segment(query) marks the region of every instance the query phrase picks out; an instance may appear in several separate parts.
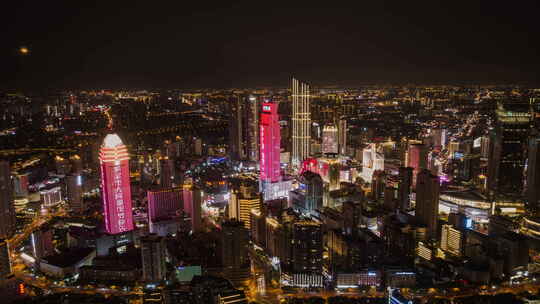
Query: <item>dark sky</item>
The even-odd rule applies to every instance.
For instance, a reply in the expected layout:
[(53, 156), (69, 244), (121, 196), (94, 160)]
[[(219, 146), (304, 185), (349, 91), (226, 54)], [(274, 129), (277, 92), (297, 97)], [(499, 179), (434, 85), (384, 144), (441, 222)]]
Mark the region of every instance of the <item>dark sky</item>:
[[(305, 6), (273, 6), (273, 1), (256, 1), (214, 4), (208, 1), (167, 1), (167, 5), (157, 5), (165, 1), (104, 1), (54, 1), (13, 1), (17, 7), (5, 10), (0, 22), (3, 46), (0, 51), (1, 77), (0, 87), (53, 88), (76, 87), (80, 88), (159, 87), (232, 87), (286, 85), (292, 74), (318, 85), (329, 84), (353, 85), (367, 83), (435, 83), (540, 82), (539, 39), (539, 11), (534, 1), (506, 1), (501, 5), (494, 1), (359, 1), (357, 6), (343, 7), (342, 1), (324, 1), (335, 6), (315, 6), (315, 0)], [(32, 52), (26, 56), (19, 56), (16, 49), (26, 45)]]

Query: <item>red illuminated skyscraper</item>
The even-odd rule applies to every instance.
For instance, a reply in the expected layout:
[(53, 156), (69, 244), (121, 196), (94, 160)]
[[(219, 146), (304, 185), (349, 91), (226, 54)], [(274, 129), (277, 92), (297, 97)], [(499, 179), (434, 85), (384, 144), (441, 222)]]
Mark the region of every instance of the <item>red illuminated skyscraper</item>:
[(260, 174), (261, 182), (271, 183), (280, 181), (280, 172), (280, 129), (278, 113), (277, 114), (278, 107), (278, 103), (268, 102), (262, 103), (262, 110), (260, 118)]
[(132, 206), (130, 185), (129, 156), (127, 148), (117, 134), (108, 134), (105, 138), (100, 151), (100, 161), (102, 185), (102, 193), (104, 208), (105, 225), (107, 233), (112, 234), (117, 234), (133, 230)]

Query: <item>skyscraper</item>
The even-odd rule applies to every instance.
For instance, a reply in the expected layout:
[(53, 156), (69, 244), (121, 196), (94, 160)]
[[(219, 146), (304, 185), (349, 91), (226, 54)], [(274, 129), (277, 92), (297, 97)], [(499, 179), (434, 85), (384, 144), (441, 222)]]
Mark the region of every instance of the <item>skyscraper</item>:
[(524, 103), (509, 101), (507, 102), (499, 102), (496, 114), (496, 122), (495, 127), (491, 134), (490, 149), (491, 154), (488, 163), (488, 188), (491, 194), (520, 195), (522, 193), (524, 182), (524, 171), (526, 160), (526, 147), (531, 128), (532, 121), (528, 102)]
[(320, 224), (313, 221), (300, 221), (293, 224), (293, 271), (299, 273), (307, 273), (305, 272), (320, 273), (322, 270), (322, 264), (323, 244), (322, 229)]
[(231, 159), (236, 160), (240, 160), (244, 158), (244, 147), (243, 128), (244, 130), (243, 121), (244, 106), (242, 103), (242, 96), (234, 96), (231, 102), (230, 106), (229, 129), (229, 143), (230, 155)]
[(305, 171), (300, 178), (300, 182), (304, 185), (305, 189), (305, 194), (303, 208), (307, 213), (314, 213), (318, 210), (322, 210), (323, 206), (323, 198), (324, 192), (323, 181), (320, 175), (316, 173), (309, 171)]
[(166, 279), (165, 249), (166, 251), (165, 239), (156, 235), (149, 235), (149, 236), (141, 238), (141, 255), (142, 261), (143, 275), (142, 279), (146, 282), (158, 283)]
[(415, 217), (420, 224), (426, 226), (428, 237), (432, 239), (437, 237), (437, 224), (439, 200), (439, 181), (438, 177), (431, 174), (429, 170), (424, 169), (418, 172), (416, 194), (416, 206)]
[(338, 152), (338, 130), (335, 125), (329, 124), (331, 125), (325, 125), (323, 128), (322, 152), (325, 154), (337, 154)]
[(403, 211), (410, 210), (410, 197), (412, 184), (413, 168), (409, 167), (400, 167), (399, 169), (398, 200), (398, 207)]
[(262, 110), (260, 120), (260, 178), (262, 183), (271, 183), (280, 181), (281, 177), (280, 168), (280, 129), (278, 111), (278, 103), (266, 102), (262, 104)]
[(170, 159), (166, 156), (159, 160), (160, 162), (160, 186), (163, 188), (169, 188), (173, 187), (173, 183), (175, 182), (175, 171), (174, 160)]
[(183, 197), (184, 207), (184, 211), (190, 214), (191, 218), (191, 226), (193, 232), (199, 232), (201, 229), (201, 211), (202, 195), (202, 191), (196, 187), (192, 186), (184, 186)]
[(244, 285), (250, 277), (250, 261), (248, 251), (249, 237), (248, 230), (244, 227), (244, 223), (236, 220), (232, 220), (222, 223), (221, 242), (221, 256), (224, 273), (224, 276), (230, 280), (236, 285)]
[(344, 155), (347, 153), (347, 120), (343, 118), (339, 120), (338, 131), (338, 138), (339, 154)]
[(262, 206), (262, 199), (259, 193), (255, 193), (246, 197), (240, 192), (233, 191), (230, 196), (228, 204), (228, 218), (233, 219), (244, 222), (246, 228), (249, 230), (251, 229), (251, 211), (254, 210), (257, 212), (261, 212)]
[(530, 137), (529, 142), (528, 152), (527, 171), (527, 195), (528, 203), (529, 207), (533, 209), (538, 213), (540, 210), (540, 135), (536, 133)]
[(82, 175), (67, 175), (66, 180), (68, 204), (71, 211), (76, 214), (81, 214), (85, 210), (82, 196), (83, 192), (82, 185)]
[(101, 177), (105, 224), (106, 232), (110, 234), (117, 234), (133, 230), (133, 222), (130, 181), (129, 162), (129, 156), (127, 148), (117, 134), (108, 134), (105, 138), (100, 151), (100, 157)]
[(247, 141), (246, 139), (247, 147), (247, 158), (251, 161), (259, 161), (259, 122), (260, 102), (256, 96), (249, 96), (246, 114), (247, 118)]
[(293, 78), (292, 81), (292, 102), (293, 106), (292, 117), (292, 125), (293, 129), (292, 134), (293, 149), (292, 158), (292, 162), (293, 166), (300, 167), (302, 161), (309, 157), (310, 151), (310, 129), (311, 125), (310, 106), (310, 89), (308, 85)]
[(408, 162), (407, 166), (413, 168), (413, 174), (412, 187), (414, 188), (416, 185), (417, 176), (421, 169), (427, 169), (427, 150), (424, 144), (411, 144), (408, 149)]
[(11, 171), (10, 162), (1, 159), (0, 164), (0, 238), (11, 238), (15, 231), (15, 212), (13, 198), (13, 187), (11, 177)]

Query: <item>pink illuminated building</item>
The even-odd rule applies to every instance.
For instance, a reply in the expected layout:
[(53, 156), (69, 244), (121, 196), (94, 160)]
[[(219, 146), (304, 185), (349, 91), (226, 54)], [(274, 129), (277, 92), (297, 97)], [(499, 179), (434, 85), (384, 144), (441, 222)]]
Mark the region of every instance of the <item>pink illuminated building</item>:
[(99, 157), (100, 159), (102, 190), (105, 224), (106, 232), (110, 234), (117, 234), (133, 230), (132, 204), (131, 199), (129, 162), (129, 156), (127, 148), (117, 134), (108, 134), (105, 138), (101, 148)]
[(156, 222), (163, 219), (168, 219), (173, 217), (178, 216), (183, 208), (183, 196), (184, 196), (182, 188), (168, 188), (166, 189), (148, 190), (147, 194), (148, 202), (148, 214), (150, 222)]
[(280, 181), (281, 177), (280, 170), (280, 129), (278, 113), (277, 114), (278, 107), (278, 103), (268, 102), (262, 103), (262, 110), (260, 118), (260, 178), (262, 183), (272, 183)]

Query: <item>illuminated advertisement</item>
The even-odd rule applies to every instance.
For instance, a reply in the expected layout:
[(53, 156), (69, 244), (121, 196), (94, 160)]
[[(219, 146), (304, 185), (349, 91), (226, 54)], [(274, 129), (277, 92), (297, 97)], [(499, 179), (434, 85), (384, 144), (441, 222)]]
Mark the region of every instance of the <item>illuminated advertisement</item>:
[(112, 234), (117, 234), (133, 230), (133, 218), (132, 213), (130, 184), (129, 165), (129, 158), (126, 147), (116, 134), (111, 134), (106, 137), (100, 152), (101, 171), (103, 195), (105, 226), (107, 233)]
[(260, 177), (263, 182), (276, 182), (280, 180), (280, 134), (279, 116), (277, 112), (278, 106), (274, 103), (265, 103), (263, 106), (263, 111), (260, 118)]

